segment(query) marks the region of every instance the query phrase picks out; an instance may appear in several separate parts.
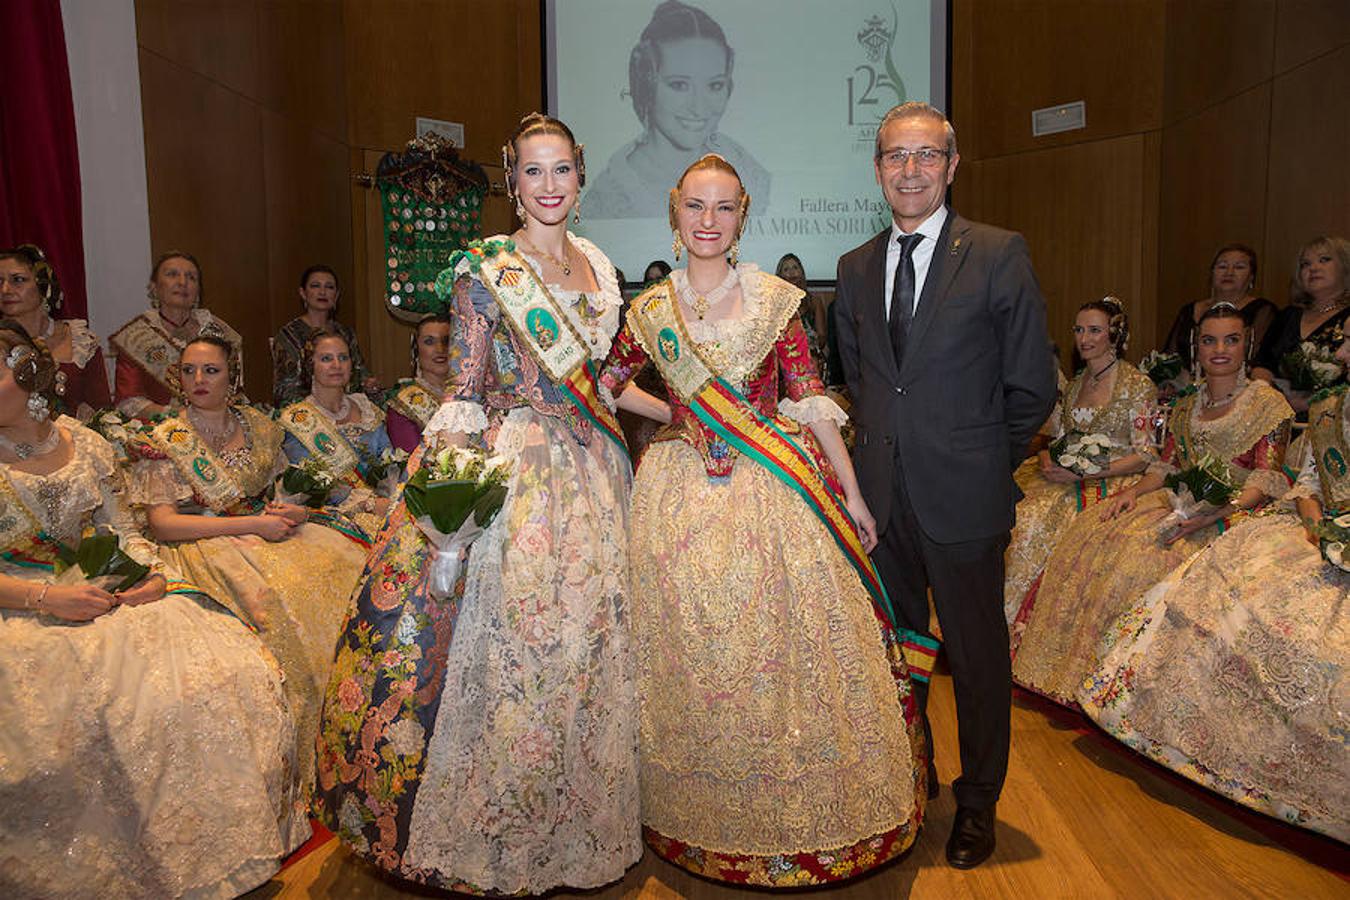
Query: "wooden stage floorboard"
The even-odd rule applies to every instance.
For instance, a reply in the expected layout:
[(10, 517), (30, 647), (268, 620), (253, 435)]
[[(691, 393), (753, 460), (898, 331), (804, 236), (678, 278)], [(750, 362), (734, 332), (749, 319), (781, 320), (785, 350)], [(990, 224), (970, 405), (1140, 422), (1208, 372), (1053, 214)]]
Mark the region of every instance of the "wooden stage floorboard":
[[(950, 677), (939, 675), (934, 678), (931, 701), (942, 793), (930, 806), (921, 836), (908, 856), (875, 874), (840, 887), (809, 891), (810, 896), (835, 900), (892, 900), (896, 898), (1234, 898), (1238, 897), (1350, 898), (1350, 848), (1250, 814), (1187, 783), (1127, 751), (1079, 717), (1035, 698), (1019, 696), (1012, 711), (1013, 736), (1009, 776), (999, 807), (998, 848), (993, 858), (975, 870), (963, 872), (948, 867), (943, 852), (955, 808), (949, 785), (958, 764)], [(248, 898), (379, 898), (452, 896), (383, 878), (331, 840), (288, 867)], [(738, 900), (767, 898), (768, 892), (727, 888), (691, 876), (648, 853), (619, 883), (601, 890), (581, 893), (559, 891), (551, 897), (596, 900)]]

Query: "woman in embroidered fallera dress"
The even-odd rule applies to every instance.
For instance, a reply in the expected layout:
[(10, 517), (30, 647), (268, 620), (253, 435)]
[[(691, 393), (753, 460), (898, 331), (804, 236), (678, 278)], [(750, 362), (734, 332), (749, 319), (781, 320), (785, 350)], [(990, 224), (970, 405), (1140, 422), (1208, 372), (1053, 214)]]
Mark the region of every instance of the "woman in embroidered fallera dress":
[(670, 391), (673, 423), (655, 437), (635, 481), (630, 544), (633, 622), (638, 657), (642, 806), (646, 839), (660, 856), (708, 878), (773, 887), (819, 884), (855, 876), (904, 852), (916, 836), (925, 798), (923, 743), (898, 642), (876, 610), (887, 601), (866, 555), (876, 535), (837, 427), (845, 415), (824, 393), (797, 317), (802, 291), (750, 265), (730, 266), (750, 201), (732, 165), (710, 154), (691, 166), (669, 198), (671, 224), (691, 261), (634, 300), (600, 380), (625, 405), (632, 378), (649, 362), (656, 363)]
[(55, 319), (62, 306), (63, 295), (57, 275), (40, 248), (28, 244), (0, 252), (0, 313), (19, 322), (30, 334), (42, 339), (59, 365), (65, 381), (61, 402), (65, 411), (86, 422), (95, 411), (111, 406), (111, 396), (100, 342), (83, 319)]
[(273, 369), (273, 404), (278, 408), (305, 398), (307, 381), (304, 356), (306, 344), (321, 332), (337, 333), (348, 343), (351, 360), (352, 390), (376, 394), (380, 389), (379, 382), (367, 369), (353, 330), (336, 318), (340, 291), (335, 271), (327, 265), (310, 265), (302, 274), (298, 290), (304, 312), (281, 327), (271, 342)]
[[(448, 598), (432, 595), (428, 582), (431, 549), (400, 500), (378, 538), (337, 652), (320, 738), (316, 814), (354, 851), (400, 877), (461, 891), (539, 893), (558, 886), (588, 888), (614, 881), (642, 855), (638, 814), (636, 706), (628, 631), (626, 547), (630, 472), (613, 417), (597, 396), (592, 367), (609, 349), (622, 304), (612, 264), (594, 245), (565, 231), (585, 169), (571, 130), (554, 118), (526, 116), (504, 149), (505, 167), (523, 225), (513, 236), (493, 238), (455, 256), (437, 288), (452, 306), (453, 336), (445, 400), (426, 431), (510, 458), (514, 464), (505, 505), (468, 551), (460, 583)], [(648, 413), (663, 417), (666, 407), (648, 400)]]
[(1011, 625), (1029, 588), (1041, 571), (1065, 528), (1078, 514), (1112, 493), (1133, 484), (1147, 466), (1157, 391), (1151, 380), (1123, 358), (1129, 334), (1128, 319), (1119, 298), (1109, 296), (1082, 304), (1078, 311), (1073, 329), (1075, 345), (1084, 367), (1062, 393), (1050, 435), (1052, 447), (1058, 440), (1100, 435), (1108, 440), (1105, 457), (1066, 469), (1045, 449), (1019, 469), (1015, 476), (1024, 495), (1017, 505), (1017, 519), (1006, 554), (1005, 613)]
[[(1263, 381), (1247, 378), (1245, 371), (1249, 332), (1241, 313), (1229, 304), (1216, 304), (1200, 318), (1195, 355), (1204, 376), (1196, 390), (1181, 395), (1172, 409), (1160, 462), (1151, 463), (1143, 479), (1099, 504), (1099, 512), (1076, 517), (1052, 553), (1037, 588), (1029, 593), (1018, 618), (1025, 623), (1013, 665), (1014, 680), (1061, 703), (1074, 704), (1079, 686), (1100, 662), (1100, 644), (1112, 622), (1163, 576), (1218, 536), (1221, 525), (1285, 492), (1289, 484), (1281, 469), (1293, 413), (1279, 393)], [(1210, 513), (1193, 515), (1166, 535), (1158, 530), (1172, 509), (1163, 486), (1165, 476), (1207, 462), (1222, 469), (1236, 492), (1229, 503)]]
[[(282, 447), (291, 463), (296, 464), (315, 455), (349, 492), (336, 507), (357, 523), (368, 536), (374, 534), (383, 522), (401, 464), (394, 464), (388, 455), (392, 449), (384, 426), (384, 414), (364, 393), (346, 391), (351, 381), (352, 360), (347, 340), (340, 334), (319, 332), (303, 347), (303, 371), (309, 374), (304, 383), (310, 393), (278, 412), (278, 420), (287, 433)], [(383, 462), (393, 479), (372, 487), (366, 478)]]
[[(0, 321), (0, 631), (0, 885), (5, 896), (53, 897), (156, 896), (232, 897), (265, 882), (310, 831), (303, 815), (293, 815), (295, 737), (275, 661), (243, 624), (181, 581), (139, 534), (122, 501), (122, 478), (112, 446), (71, 417), (50, 418), (57, 363), (12, 321)], [(123, 552), (152, 570), (139, 584), (115, 593), (89, 580), (53, 577), (57, 541), (73, 548), (94, 527), (116, 534)]]
[[(1251, 808), (1350, 843), (1350, 747), (1345, 738), (1350, 716), (1350, 574), (1324, 560), (1318, 548), (1317, 526), (1350, 510), (1350, 393), (1344, 384), (1314, 395), (1300, 475), (1285, 499), (1297, 502), (1297, 517), (1287, 506), (1276, 514), (1253, 517), (1235, 526), (1155, 587), (1108, 631), (1104, 660), (1078, 693), (1083, 710), (1108, 732), (1158, 762)], [(1350, 366), (1349, 338), (1336, 353), (1343, 365)]]
[(168, 413), (174, 400), (174, 377), (170, 371), (187, 342), (201, 335), (212, 335), (229, 341), (242, 361), (240, 335), (225, 322), (200, 306), (204, 296), (202, 272), (194, 256), (180, 251), (170, 251), (160, 256), (153, 267), (147, 292), (152, 308), (132, 319), (109, 337), (109, 349), (114, 358), (114, 401), (121, 412), (129, 418), (148, 418)]
[(287, 465), (281, 426), (260, 411), (233, 403), (239, 377), (238, 360), (225, 340), (209, 336), (190, 340), (173, 370), (185, 399), (182, 411), (152, 427), (137, 454), (130, 486), (131, 501), (144, 509), (149, 528), (166, 561), (254, 626), (285, 672), (285, 689), (296, 722), (298, 771), (305, 789), (313, 779), (313, 739), (336, 640), (352, 590), (364, 564), (368, 543), (362, 531), (331, 507), (312, 513), (295, 504), (264, 500), (270, 487)]
[(413, 378), (399, 381), (389, 395), (385, 423), (390, 443), (398, 449), (411, 454), (417, 447), (427, 423), (439, 408), (450, 369), (449, 349), (451, 332), (451, 320), (446, 314), (428, 314), (419, 321), (412, 336)]

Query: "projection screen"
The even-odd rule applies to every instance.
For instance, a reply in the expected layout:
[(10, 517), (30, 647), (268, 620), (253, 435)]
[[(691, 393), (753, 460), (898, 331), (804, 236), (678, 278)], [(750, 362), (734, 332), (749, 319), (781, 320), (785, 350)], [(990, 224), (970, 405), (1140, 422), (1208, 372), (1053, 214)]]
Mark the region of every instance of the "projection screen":
[(740, 255), (770, 271), (785, 252), (797, 253), (812, 281), (832, 281), (838, 256), (881, 229), (890, 219), (873, 175), (872, 152), (876, 124), (889, 107), (907, 100), (924, 100), (946, 109), (947, 25), (944, 0), (545, 0), (545, 85), (550, 111), (568, 123), (585, 147), (587, 174), (577, 232), (594, 240), (634, 282), (653, 259), (673, 260), (665, 200), (678, 172), (704, 152), (719, 152), (736, 166), (752, 195), (750, 216)]

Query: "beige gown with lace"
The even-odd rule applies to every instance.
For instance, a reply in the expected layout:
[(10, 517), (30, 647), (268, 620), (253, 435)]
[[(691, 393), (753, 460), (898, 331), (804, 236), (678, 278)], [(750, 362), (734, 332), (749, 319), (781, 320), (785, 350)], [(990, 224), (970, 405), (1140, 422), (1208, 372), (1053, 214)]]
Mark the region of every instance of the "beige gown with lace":
[[(171, 594), (154, 603), (118, 608), (87, 623), (72, 623), (20, 610), (0, 610), (0, 895), (11, 897), (233, 897), (266, 881), (310, 831), (305, 816), (296, 814), (295, 734), (275, 660), (241, 622), (199, 595)], [(78, 541), (82, 529), (96, 525), (114, 528), (128, 553), (143, 563), (161, 566), (153, 545), (141, 538), (120, 503), (121, 477), (110, 445), (68, 417), (58, 423), (70, 433), (76, 452), (69, 463), (46, 477), (5, 469), (4, 476), (47, 533), (68, 544)], [(51, 573), (4, 560), (0, 573), (37, 582), (51, 581)]]

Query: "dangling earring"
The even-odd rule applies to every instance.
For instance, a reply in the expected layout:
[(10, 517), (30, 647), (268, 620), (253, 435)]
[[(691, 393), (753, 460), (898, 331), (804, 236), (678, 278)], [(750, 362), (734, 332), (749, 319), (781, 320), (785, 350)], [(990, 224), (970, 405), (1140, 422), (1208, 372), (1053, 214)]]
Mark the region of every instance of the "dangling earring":
[(515, 204), (515, 213), (519, 221), (524, 225), (526, 214), (522, 202), (516, 197)]
[(574, 225), (579, 225), (580, 221), (580, 204), (579, 200), (574, 204), (572, 220)]
[(735, 239), (730, 249), (729, 260), (730, 264), (733, 268), (737, 265), (739, 253), (739, 240)]
[(672, 247), (673, 255), (676, 262), (680, 261), (683, 247), (682, 240), (678, 232), (673, 232)]

